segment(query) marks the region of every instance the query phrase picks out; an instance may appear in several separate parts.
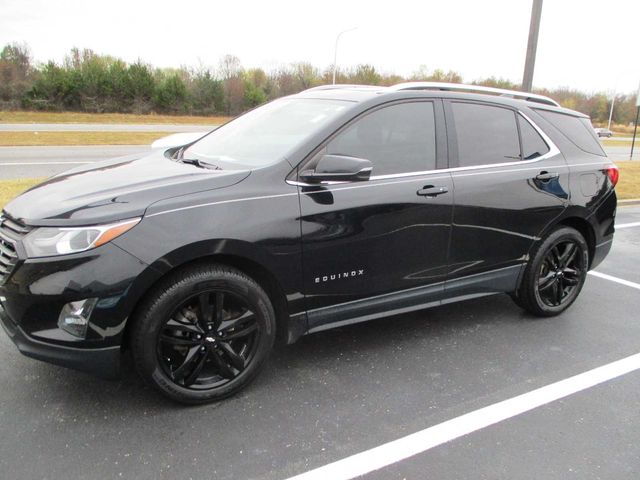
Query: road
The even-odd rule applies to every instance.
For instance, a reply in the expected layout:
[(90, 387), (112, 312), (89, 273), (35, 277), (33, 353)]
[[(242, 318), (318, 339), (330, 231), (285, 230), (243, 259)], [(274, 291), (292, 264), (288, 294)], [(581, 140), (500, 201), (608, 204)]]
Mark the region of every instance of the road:
[[(64, 171), (76, 165), (145, 151), (150, 148), (146, 146), (67, 146), (63, 147), (0, 147), (0, 180), (27, 177), (31, 178), (38, 177), (47, 177)], [(630, 147), (613, 147), (608, 146), (604, 148), (613, 161), (629, 160)], [(639, 144), (634, 155), (634, 160), (640, 160), (640, 146)]]
[[(621, 207), (617, 218), (618, 230), (610, 257), (596, 270), (634, 283), (626, 286), (591, 274), (578, 301), (559, 318), (539, 319), (526, 314), (502, 294), (337, 329), (304, 337), (295, 345), (277, 348), (259, 378), (238, 396), (214, 405), (186, 408), (166, 401), (142, 384), (129, 368), (122, 381), (108, 382), (23, 357), (0, 331), (0, 469), (7, 478), (150, 479), (285, 479), (448, 421), (465, 422), (463, 415), (636, 354), (640, 353), (640, 325), (636, 313), (640, 308), (640, 207)], [(567, 479), (637, 479), (640, 468), (640, 369), (483, 428), (471, 428), (470, 433), (434, 444), (402, 462), (386, 463), (388, 446), (374, 454), (384, 468), (366, 475), (364, 479)], [(322, 475), (315, 478), (353, 478), (346, 475)]]
[(209, 131), (217, 127), (213, 125), (164, 124), (85, 124), (63, 123), (55, 123), (53, 124), (0, 124), (0, 132), (60, 132), (67, 131), (90, 132), (110, 131), (121, 132), (190, 132)]
[(151, 150), (149, 146), (141, 145), (133, 146), (68, 146), (46, 147), (0, 147), (0, 180), (5, 179), (47, 177), (64, 171), (79, 165), (116, 157), (128, 155)]
[[(604, 146), (604, 149), (610, 159), (616, 162), (619, 161), (625, 161), (630, 160), (630, 156), (631, 146)], [(640, 140), (635, 146), (634, 151), (633, 160), (640, 160)]]

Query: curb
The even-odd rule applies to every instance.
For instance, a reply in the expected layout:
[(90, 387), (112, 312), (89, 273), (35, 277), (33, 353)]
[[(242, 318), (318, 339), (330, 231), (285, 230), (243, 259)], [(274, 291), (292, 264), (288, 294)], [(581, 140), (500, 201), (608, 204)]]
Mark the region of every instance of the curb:
[(618, 200), (618, 206), (629, 206), (640, 205), (640, 198), (636, 199), (632, 199), (622, 200)]

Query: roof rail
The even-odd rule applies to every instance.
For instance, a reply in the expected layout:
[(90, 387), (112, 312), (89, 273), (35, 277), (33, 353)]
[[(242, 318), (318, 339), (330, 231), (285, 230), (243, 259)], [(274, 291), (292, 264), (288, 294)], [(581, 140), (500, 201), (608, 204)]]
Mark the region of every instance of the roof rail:
[(546, 96), (525, 92), (475, 85), (462, 84), (439, 82), (407, 82), (394, 85), (388, 88), (395, 91), (404, 90), (432, 90), (455, 91), (465, 91), (486, 94), (492, 94), (535, 102), (553, 106), (560, 107), (559, 103), (552, 99)]
[(314, 87), (304, 90), (304, 92), (315, 91), (327, 90), (342, 89), (378, 89), (378, 90), (386, 88), (386, 87), (368, 85), (354, 84), (330, 84), (326, 85), (322, 85)]

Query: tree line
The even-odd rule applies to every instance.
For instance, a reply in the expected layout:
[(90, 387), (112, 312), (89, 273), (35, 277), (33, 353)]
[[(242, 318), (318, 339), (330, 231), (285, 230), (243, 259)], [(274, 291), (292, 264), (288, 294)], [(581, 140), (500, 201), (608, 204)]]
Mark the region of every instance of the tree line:
[[(331, 67), (322, 70), (306, 62), (293, 63), (267, 72), (260, 68), (244, 68), (237, 56), (227, 55), (221, 58), (216, 68), (196, 68), (158, 69), (140, 60), (130, 63), (111, 56), (98, 54), (88, 49), (72, 49), (61, 64), (51, 61), (41, 64), (34, 62), (27, 45), (14, 43), (5, 46), (0, 53), (0, 109), (10, 110), (21, 109), (38, 110), (98, 112), (193, 114), (198, 115), (234, 115), (272, 99), (295, 93), (314, 86), (331, 83), (333, 71)], [(462, 83), (462, 76), (455, 71), (429, 70), (424, 65), (408, 77), (382, 73), (367, 64), (338, 70), (336, 76), (337, 83), (380, 85), (390, 85), (406, 81), (438, 81)], [(611, 98), (605, 93), (587, 93), (569, 88), (535, 90), (555, 99), (564, 106), (590, 115), (594, 122), (605, 123), (608, 119)], [(614, 123), (629, 124), (635, 117), (635, 94), (617, 95), (613, 118)], [(518, 90), (519, 85), (504, 79), (491, 77), (471, 82), (475, 84)]]

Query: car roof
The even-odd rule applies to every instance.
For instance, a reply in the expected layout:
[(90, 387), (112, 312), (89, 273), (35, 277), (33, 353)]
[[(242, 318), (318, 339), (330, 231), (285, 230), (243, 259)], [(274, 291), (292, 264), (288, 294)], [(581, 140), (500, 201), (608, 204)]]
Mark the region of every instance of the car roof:
[[(432, 82), (415, 82), (416, 88), (411, 88), (412, 82), (393, 86), (349, 85), (341, 84), (320, 86), (309, 89), (294, 95), (296, 97), (340, 100), (358, 103), (378, 98), (382, 101), (387, 100), (393, 100), (405, 98), (441, 98), (462, 99), (496, 103), (516, 108), (526, 107), (551, 111), (575, 116), (589, 118), (585, 114), (559, 106), (556, 102), (548, 97), (522, 92), (488, 88), (484, 87), (480, 91), (478, 86), (470, 85), (460, 85)], [(423, 88), (422, 85), (428, 85), (430, 88)], [(523, 97), (525, 98), (517, 98), (513, 96)], [(451, 88), (457, 90), (452, 92)], [(469, 89), (469, 92), (463, 91)]]

